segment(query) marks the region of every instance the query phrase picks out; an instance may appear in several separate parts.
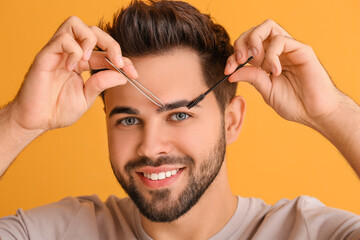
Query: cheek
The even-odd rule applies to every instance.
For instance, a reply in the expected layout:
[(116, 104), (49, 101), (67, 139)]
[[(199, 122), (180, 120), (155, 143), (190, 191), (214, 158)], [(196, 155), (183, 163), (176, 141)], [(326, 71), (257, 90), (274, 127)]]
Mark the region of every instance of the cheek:
[(202, 156), (207, 156), (209, 152), (211, 147), (215, 144), (219, 136), (219, 124), (212, 120), (206, 121), (200, 119), (193, 122), (187, 126), (176, 129), (173, 129), (171, 138), (175, 139), (173, 143), (176, 149), (183, 155), (187, 155), (191, 157), (195, 160), (199, 159)]
[(113, 164), (117, 166), (118, 167), (124, 166), (128, 161), (135, 158), (134, 153), (136, 152), (135, 145), (137, 137), (136, 134), (125, 134), (123, 133), (119, 134), (116, 129), (113, 129), (108, 131), (108, 140), (109, 156)]

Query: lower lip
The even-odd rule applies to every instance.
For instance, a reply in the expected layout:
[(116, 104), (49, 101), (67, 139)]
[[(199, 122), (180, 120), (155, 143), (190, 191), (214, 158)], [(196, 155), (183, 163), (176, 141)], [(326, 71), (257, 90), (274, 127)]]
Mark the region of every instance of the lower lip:
[(159, 188), (163, 188), (167, 187), (172, 184), (172, 183), (178, 179), (183, 170), (184, 169), (180, 169), (176, 174), (168, 178), (167, 178), (160, 180), (152, 180), (147, 178), (143, 176), (143, 173), (138, 173), (139, 176), (143, 183), (149, 188), (155, 189)]

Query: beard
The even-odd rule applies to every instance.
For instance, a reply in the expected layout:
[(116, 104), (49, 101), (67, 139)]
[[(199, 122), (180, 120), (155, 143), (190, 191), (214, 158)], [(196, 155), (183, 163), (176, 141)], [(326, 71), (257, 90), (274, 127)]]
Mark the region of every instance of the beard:
[[(128, 177), (128, 182), (122, 173), (115, 168), (111, 162), (112, 169), (119, 183), (135, 204), (143, 216), (154, 222), (171, 222), (176, 220), (190, 210), (198, 201), (214, 180), (218, 174), (224, 161), (226, 148), (224, 128), (222, 126), (222, 130), (220, 136), (215, 145), (211, 150), (208, 156), (206, 156), (202, 163), (198, 168), (198, 170), (195, 169), (195, 160), (188, 156), (179, 157), (177, 156), (166, 156), (160, 157), (155, 160), (145, 157), (140, 158), (129, 162), (124, 167), (125, 173)], [(136, 185), (134, 178), (129, 173), (134, 172), (134, 169), (145, 166), (157, 167), (165, 164), (181, 164), (185, 166), (189, 169), (189, 175), (188, 182), (184, 189), (175, 200), (171, 198), (171, 190), (167, 188), (149, 191), (151, 198), (148, 200)]]

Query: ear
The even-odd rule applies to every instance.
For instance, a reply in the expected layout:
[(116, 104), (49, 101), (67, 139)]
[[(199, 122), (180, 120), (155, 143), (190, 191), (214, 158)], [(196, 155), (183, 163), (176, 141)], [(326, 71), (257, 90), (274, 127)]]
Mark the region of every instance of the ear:
[(244, 117), (246, 107), (246, 103), (243, 97), (239, 96), (234, 96), (231, 100), (227, 107), (226, 106), (224, 117), (225, 123), (226, 145), (228, 145), (236, 141), (240, 132), (242, 124)]

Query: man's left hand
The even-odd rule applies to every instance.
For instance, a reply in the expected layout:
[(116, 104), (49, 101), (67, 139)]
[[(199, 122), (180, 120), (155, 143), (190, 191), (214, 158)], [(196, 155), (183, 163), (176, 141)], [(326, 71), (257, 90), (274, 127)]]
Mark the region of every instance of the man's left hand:
[(262, 95), (266, 103), (272, 107), (279, 115), (288, 120), (295, 121), (313, 127), (325, 120), (336, 111), (337, 102), (341, 93), (336, 88), (330, 79), (326, 71), (318, 60), (311, 47), (299, 42), (291, 37), (284, 29), (272, 20), (266, 20), (266, 21), (242, 34), (234, 43), (234, 47), (235, 53), (229, 57), (227, 65), (225, 70), (225, 74), (230, 74), (240, 64), (246, 61), (248, 57), (253, 56), (254, 58), (251, 63), (252, 66), (247, 66), (233, 74), (228, 80), (235, 82), (245, 81), (253, 85)]

